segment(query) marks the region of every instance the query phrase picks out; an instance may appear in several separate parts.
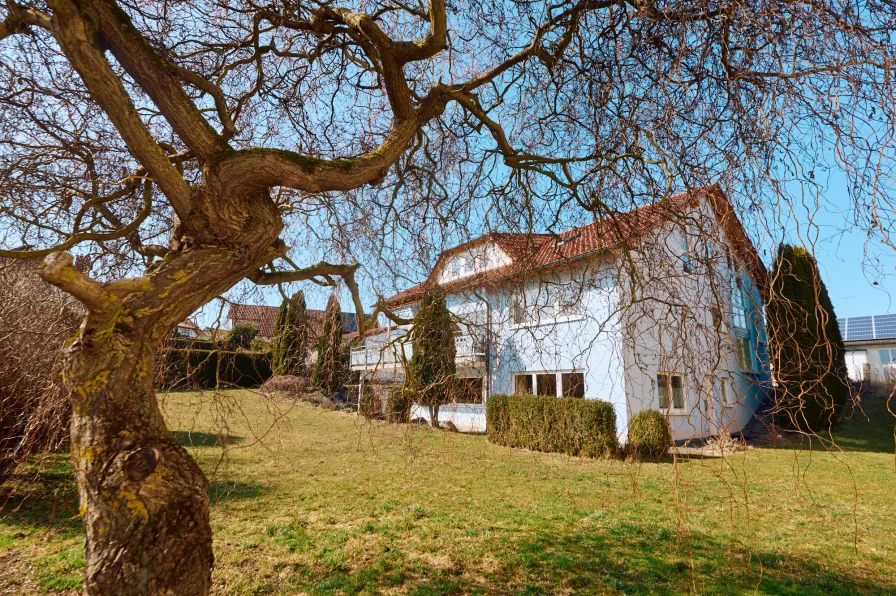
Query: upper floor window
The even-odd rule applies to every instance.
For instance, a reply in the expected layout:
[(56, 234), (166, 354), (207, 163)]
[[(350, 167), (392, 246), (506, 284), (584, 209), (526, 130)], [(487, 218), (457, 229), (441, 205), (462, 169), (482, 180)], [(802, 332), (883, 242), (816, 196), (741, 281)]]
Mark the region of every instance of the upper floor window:
[(690, 248), (686, 229), (682, 226), (679, 230), (681, 257), (680, 257), (683, 265), (683, 269), (685, 273), (691, 272), (693, 268), (690, 255)]
[(735, 275), (732, 282), (732, 309), (733, 323), (736, 328), (744, 330), (748, 329), (747, 322), (747, 315), (750, 304), (748, 297), (739, 278)]

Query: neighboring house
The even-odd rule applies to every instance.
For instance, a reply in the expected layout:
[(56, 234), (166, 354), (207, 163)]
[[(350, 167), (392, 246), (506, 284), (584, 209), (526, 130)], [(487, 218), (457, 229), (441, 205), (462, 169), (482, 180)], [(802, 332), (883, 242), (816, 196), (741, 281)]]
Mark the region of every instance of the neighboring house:
[[(629, 420), (642, 409), (658, 409), (667, 414), (676, 440), (740, 431), (750, 421), (770, 382), (762, 304), (767, 272), (722, 190), (715, 184), (557, 234), (491, 233), (442, 253), (425, 281), (388, 299), (386, 304), (405, 319), (416, 315), (421, 294), (429, 287), (439, 286), (456, 321), (457, 373), (466, 387), (455, 403), (441, 407), (440, 420), (451, 420), (460, 430), (485, 431), (485, 403), (490, 395), (518, 393), (601, 399), (614, 404), (620, 436), (624, 441)], [(390, 326), (365, 336), (362, 348), (352, 351), (352, 366), (368, 384), (403, 382), (402, 361), (411, 359), (411, 345), (402, 340), (407, 328)], [(427, 418), (426, 408), (416, 408), (412, 416)]]
[(896, 378), (896, 314), (842, 318), (837, 318), (846, 351), (845, 356), (849, 377), (852, 381), (893, 382)]
[(176, 325), (173, 335), (176, 337), (193, 338), (199, 338), (202, 330), (191, 320), (187, 319)]
[[(269, 339), (273, 338), (280, 307), (248, 305), (242, 304), (232, 304), (229, 309), (227, 317), (231, 322), (231, 328), (237, 325), (244, 324), (252, 325), (258, 329), (258, 336), (264, 339)], [(313, 338), (317, 335), (322, 327), (325, 310), (306, 309), (307, 317)], [(342, 312), (343, 334), (349, 334), (358, 331), (358, 321), (356, 313)]]

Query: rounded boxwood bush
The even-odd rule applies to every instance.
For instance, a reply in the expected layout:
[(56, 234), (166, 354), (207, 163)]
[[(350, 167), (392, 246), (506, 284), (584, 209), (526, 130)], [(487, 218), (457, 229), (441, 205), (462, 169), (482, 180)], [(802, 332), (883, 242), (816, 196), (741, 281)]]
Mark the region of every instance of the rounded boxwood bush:
[(637, 455), (659, 458), (666, 454), (672, 445), (672, 435), (667, 421), (663, 414), (656, 410), (645, 410), (638, 413), (631, 421), (628, 428), (628, 442), (630, 451)]

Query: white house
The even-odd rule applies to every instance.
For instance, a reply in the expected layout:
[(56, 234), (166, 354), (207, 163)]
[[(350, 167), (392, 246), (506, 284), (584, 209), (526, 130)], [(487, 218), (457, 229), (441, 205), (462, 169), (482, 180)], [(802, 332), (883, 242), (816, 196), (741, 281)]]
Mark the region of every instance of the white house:
[[(388, 299), (386, 303), (405, 319), (415, 315), (423, 291), (437, 284), (446, 294), (446, 302), (456, 321), (457, 370), (467, 389), (454, 403), (441, 408), (440, 421), (452, 420), (460, 430), (485, 431), (485, 401), (493, 394), (527, 393), (606, 400), (614, 405), (620, 437), (624, 440), (629, 419), (643, 409), (658, 409), (667, 414), (676, 440), (740, 431), (752, 417), (770, 380), (761, 304), (767, 271), (720, 187), (714, 185), (622, 213), (612, 214), (587, 225), (556, 234), (511, 234), (494, 232), (442, 253), (426, 280)], [(362, 347), (351, 354), (352, 369), (362, 372), (362, 383), (402, 382), (402, 361), (411, 357), (411, 344), (403, 341), (404, 327), (387, 327), (366, 335)], [(417, 407), (412, 416), (427, 418), (427, 409)]]
[(843, 318), (837, 319), (846, 350), (845, 356), (849, 377), (852, 381), (864, 381), (892, 383), (896, 378), (896, 314)]

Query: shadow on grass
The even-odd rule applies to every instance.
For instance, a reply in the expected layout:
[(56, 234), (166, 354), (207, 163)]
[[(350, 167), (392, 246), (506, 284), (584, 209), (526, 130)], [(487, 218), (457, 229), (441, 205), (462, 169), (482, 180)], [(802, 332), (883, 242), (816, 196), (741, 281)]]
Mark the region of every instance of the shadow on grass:
[(243, 437), (232, 435), (190, 431), (172, 431), (172, 434), (177, 442), (182, 445), (188, 447), (220, 447), (235, 444), (244, 440)]
[(418, 557), (408, 557), (391, 548), (365, 566), (351, 570), (338, 567), (323, 575), (303, 566), (291, 578), (290, 587), (316, 594), (375, 592), (393, 589), (415, 595), (456, 594), (605, 594), (667, 595), (689, 593), (726, 595), (761, 594), (778, 596), (817, 595), (890, 595), (896, 593), (896, 584), (885, 578), (875, 578), (845, 562), (838, 566), (836, 561), (818, 561), (802, 554), (754, 551), (716, 540), (704, 534), (691, 534), (688, 540), (680, 541), (668, 530), (623, 523), (608, 529), (565, 534), (542, 532), (528, 538), (498, 542), (488, 555), (488, 571), (483, 571), (479, 558), (473, 558), (469, 569), (462, 560), (435, 567), (426, 564)]
[(71, 535), (83, 533), (81, 520), (78, 513), (78, 497), (68, 453), (55, 453), (43, 456), (20, 467), (16, 474), (0, 485), (0, 516), (5, 522), (25, 528), (51, 528), (59, 531), (64, 535)]
[[(896, 452), (896, 443), (894, 443), (894, 428), (896, 428), (896, 416), (887, 409), (887, 395), (876, 393), (863, 393), (859, 402), (845, 407), (841, 419), (830, 431), (826, 430), (818, 431), (817, 436), (805, 435), (791, 435), (791, 440), (775, 445), (776, 449), (797, 450), (842, 450), (846, 452), (884, 453), (892, 455)], [(896, 399), (892, 405), (896, 410)]]
[(222, 502), (256, 498), (265, 493), (266, 489), (260, 484), (248, 482), (237, 482), (213, 479), (209, 483), (209, 488), (210, 498), (213, 505)]

